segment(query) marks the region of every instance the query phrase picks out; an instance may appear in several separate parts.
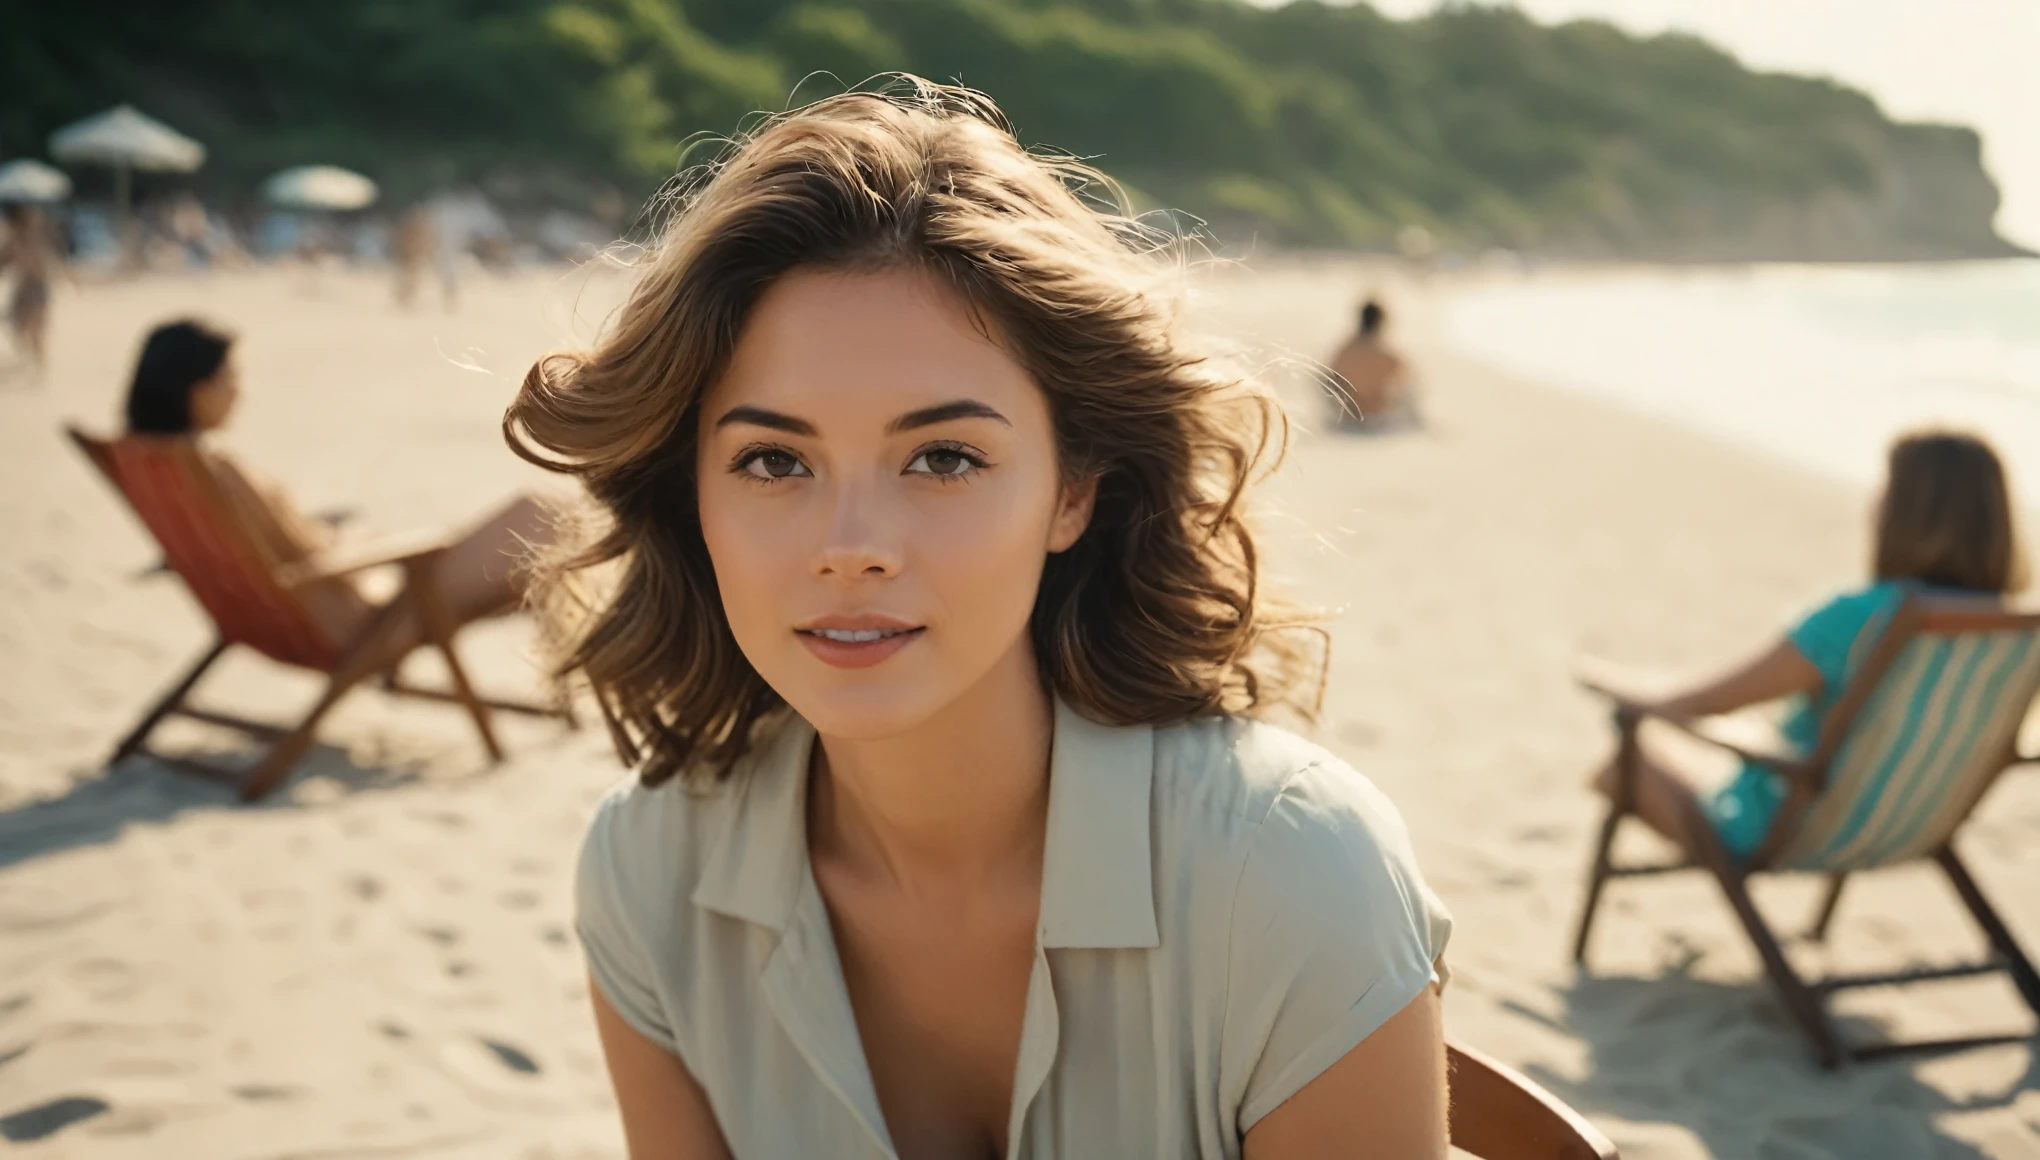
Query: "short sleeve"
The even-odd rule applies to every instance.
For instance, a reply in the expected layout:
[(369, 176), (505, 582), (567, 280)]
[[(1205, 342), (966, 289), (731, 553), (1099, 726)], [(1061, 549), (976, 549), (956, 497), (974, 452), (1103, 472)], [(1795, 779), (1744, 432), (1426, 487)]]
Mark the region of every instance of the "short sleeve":
[(1239, 1093), (1237, 1128), (1242, 1135), (1419, 996), (1424, 987), (1446, 979), (1442, 957), (1451, 929), (1451, 918), (1421, 879), (1404, 825), (1391, 804), (1370, 783), (1342, 763), (1327, 761), (1300, 772), (1285, 788), (1253, 839), (1234, 899), (1221, 1070)]
[(619, 812), (627, 807), (629, 793), (620, 791), (606, 798), (597, 811), (582, 845), (576, 877), (576, 927), (594, 983), (617, 1014), (640, 1034), (669, 1052), (678, 1054), (677, 1040), (660, 998), (642, 924), (634, 922), (627, 845), (619, 841)]
[(1903, 595), (1896, 585), (1882, 583), (1840, 595), (1808, 614), (1788, 632), (1788, 640), (1819, 671), (1830, 694), (1844, 684), (1851, 668), (1851, 658), (1868, 625), (1889, 615)]

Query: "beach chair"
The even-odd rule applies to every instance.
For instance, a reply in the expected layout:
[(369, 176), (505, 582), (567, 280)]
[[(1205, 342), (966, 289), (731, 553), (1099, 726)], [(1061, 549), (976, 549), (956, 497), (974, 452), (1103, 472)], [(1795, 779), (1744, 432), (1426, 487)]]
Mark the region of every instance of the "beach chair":
[(1620, 1160), (1613, 1143), (1576, 1112), (1520, 1073), (1470, 1048), (1448, 1042), (1450, 1144), (1459, 1151), (1482, 1160)]
[[(2017, 753), (2018, 733), (2040, 686), (2040, 614), (2005, 612), (1977, 601), (1911, 596), (1901, 603), (1862, 668), (1832, 706), (1813, 752), (1803, 755), (1764, 752), (1730, 740), (1704, 724), (1664, 722), (1719, 749), (1776, 771), (1788, 780), (1789, 791), (1764, 841), (1746, 862), (1738, 862), (1721, 843), (1696, 800), (1687, 803), (1684, 861), (1660, 865), (1614, 866), (1610, 855), (1617, 828), (1633, 812), (1639, 727), (1649, 713), (1604, 687), (1588, 686), (1616, 700), (1618, 788), (1599, 837), (1575, 940), (1574, 957), (1584, 966), (1592, 920), (1604, 886), (1611, 878), (1701, 867), (1712, 873), (1756, 948), (1790, 1015), (1810, 1039), (1823, 1066), (1896, 1054), (1935, 1052), (2026, 1040), (2035, 1032), (1862, 1045), (1844, 1045), (1828, 1015), (1827, 1002), (1836, 991), (2004, 973), (2036, 1016), (2040, 1016), (2040, 976), (1953, 848), (1957, 831), (1998, 776), (2012, 766), (2037, 759)], [(1850, 873), (1919, 860), (1933, 860), (1982, 931), (1991, 951), (1979, 961), (1880, 974), (1836, 975), (1808, 982), (1795, 971), (1749, 895), (1748, 881), (1763, 872), (1812, 872), (1828, 875), (1829, 884), (1808, 936), (1824, 940)]]
[[(459, 704), (467, 710), (491, 760), (504, 756), (491, 722), (492, 709), (573, 720), (570, 708), (478, 696), (453, 648), (457, 625), (434, 577), (434, 564), (453, 543), (446, 537), (412, 537), (285, 565), (235, 517), (194, 445), (184, 439), (131, 437), (106, 442), (69, 427), (67, 433), (125, 500), (161, 546), (166, 567), (180, 577), (217, 626), (217, 638), (118, 744), (108, 765), (142, 753), (182, 770), (237, 785), (242, 800), (256, 800), (274, 788), (312, 745), (318, 723), (349, 690), (374, 677), (391, 694)], [(326, 675), (325, 692), (295, 725), (274, 725), (194, 705), (187, 700), (202, 676), (232, 647), (238, 644), (284, 664)], [(404, 569), (402, 589), (373, 611), (352, 640), (335, 640), (305, 605), (302, 589), (386, 564)], [(245, 772), (145, 748), (151, 732), (172, 715), (231, 729), (270, 744), (265, 753)], [(448, 666), (450, 689), (420, 687), (405, 682), (398, 672), (406, 656), (420, 647), (436, 648)]]

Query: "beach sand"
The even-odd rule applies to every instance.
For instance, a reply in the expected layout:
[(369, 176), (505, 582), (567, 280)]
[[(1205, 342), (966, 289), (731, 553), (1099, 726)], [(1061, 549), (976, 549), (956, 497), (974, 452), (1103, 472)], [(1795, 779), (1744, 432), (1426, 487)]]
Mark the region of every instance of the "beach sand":
[[(228, 441), (312, 507), (358, 506), (363, 527), (385, 531), (462, 521), (513, 490), (551, 483), (502, 449), (497, 416), (535, 354), (589, 336), (621, 292), (621, 277), (553, 271), (471, 281), (460, 312), (397, 313), (382, 277), (331, 271), (314, 287), (295, 271), (59, 288), (47, 382), (0, 374), (0, 1017), (0, 1150), (27, 1158), (560, 1158), (622, 1155), (569, 918), (572, 859), (590, 806), (621, 774), (600, 730), (506, 720), (510, 761), (490, 768), (459, 712), (354, 694), (288, 787), (258, 807), (146, 763), (99, 769), (116, 737), (208, 640), (208, 627), (174, 577), (135, 578), (156, 556), (133, 519), (58, 433), (64, 420), (107, 430), (139, 336), (162, 317), (202, 311), (244, 334), (245, 404)], [(1757, 961), (1712, 885), (1695, 877), (1614, 884), (1603, 909), (1590, 978), (1569, 962), (1569, 936), (1600, 805), (1581, 784), (1610, 746), (1605, 711), (1570, 682), (1581, 655), (1694, 672), (1734, 659), (1863, 570), (1867, 496), (1607, 405), (1498, 376), (1426, 340), (1430, 288), (1406, 290), (1409, 341), (1425, 379), (1426, 428), (1390, 438), (1323, 435), (1307, 381), (1281, 372), (1299, 423), (1288, 463), (1268, 490), (1267, 543), (1280, 582), (1333, 613), (1334, 667), (1318, 738), (1376, 781), (1405, 813), (1429, 881), (1456, 915), (1448, 1032), (1524, 1069), (1600, 1123), (1632, 1159), (2040, 1156), (2040, 1059), (2026, 1046), (1820, 1072), (1760, 976)], [(1870, 970), (1968, 955), (1982, 944), (1941, 882), (1913, 868), (1854, 883), (1828, 948), (1795, 947), (1808, 965)], [(1371, 275), (1347, 264), (1289, 262), (1213, 278), (1201, 309), (1267, 351), (1327, 354)], [(2040, 948), (2040, 775), (2015, 773), (1985, 802), (1963, 841), (1973, 869), (2030, 947)], [(2030, 1022), (2007, 984), (1978, 981), (1847, 1000), (1849, 1030), (1948, 1033)], [(209, 699), (281, 717), (313, 695), (313, 681), (249, 659), (226, 666)], [(513, 620), (472, 634), (464, 649), (485, 687), (534, 692), (530, 627)], [(1814, 884), (1784, 881), (1758, 894), (1784, 929), (1812, 909)], [(204, 747), (233, 743), (195, 727), (164, 737)]]

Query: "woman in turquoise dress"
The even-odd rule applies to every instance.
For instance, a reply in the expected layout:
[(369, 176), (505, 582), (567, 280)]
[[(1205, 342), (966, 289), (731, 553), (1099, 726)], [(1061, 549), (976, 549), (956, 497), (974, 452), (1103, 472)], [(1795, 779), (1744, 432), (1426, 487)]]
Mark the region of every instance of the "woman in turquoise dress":
[[(1773, 702), (1787, 702), (1779, 733), (1789, 752), (1811, 752), (1837, 696), (1869, 656), (1894, 611), (1909, 592), (1970, 596), (1996, 602), (2023, 586), (2025, 571), (2017, 543), (2006, 474), (1990, 445), (1970, 435), (1932, 432), (1903, 437), (1891, 449), (1886, 486), (1877, 510), (1871, 583), (1840, 593), (1805, 616), (1763, 653), (1720, 678), (1676, 694), (1643, 702), (1653, 713), (1678, 720), (1715, 716)], [(1709, 785), (1699, 772), (1646, 742), (1638, 772), (1636, 809), (1643, 820), (1668, 837), (1682, 841), (1685, 805), (1696, 799), (1727, 849), (1741, 860), (1759, 849), (1786, 795), (1780, 775), (1748, 762), (1723, 784)], [(1616, 775), (1612, 762), (1595, 776), (1595, 788), (1612, 795)]]

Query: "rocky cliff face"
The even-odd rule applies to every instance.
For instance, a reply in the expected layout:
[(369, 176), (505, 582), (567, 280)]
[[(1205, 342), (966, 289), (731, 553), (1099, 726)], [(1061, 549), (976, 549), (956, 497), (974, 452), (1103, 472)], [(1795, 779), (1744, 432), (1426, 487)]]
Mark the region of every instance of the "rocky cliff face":
[(1702, 179), (1687, 179), (1665, 202), (1639, 207), (1621, 193), (1611, 195), (1597, 221), (1554, 232), (1542, 249), (1565, 256), (1696, 261), (1905, 261), (2012, 257), (2026, 252), (1998, 235), (1992, 225), (2000, 202), (2000, 193), (1982, 164), (1979, 137), (1967, 128), (1937, 125), (1892, 125), (1867, 144), (1872, 163), (1861, 182), (1774, 195), (1721, 186)]

